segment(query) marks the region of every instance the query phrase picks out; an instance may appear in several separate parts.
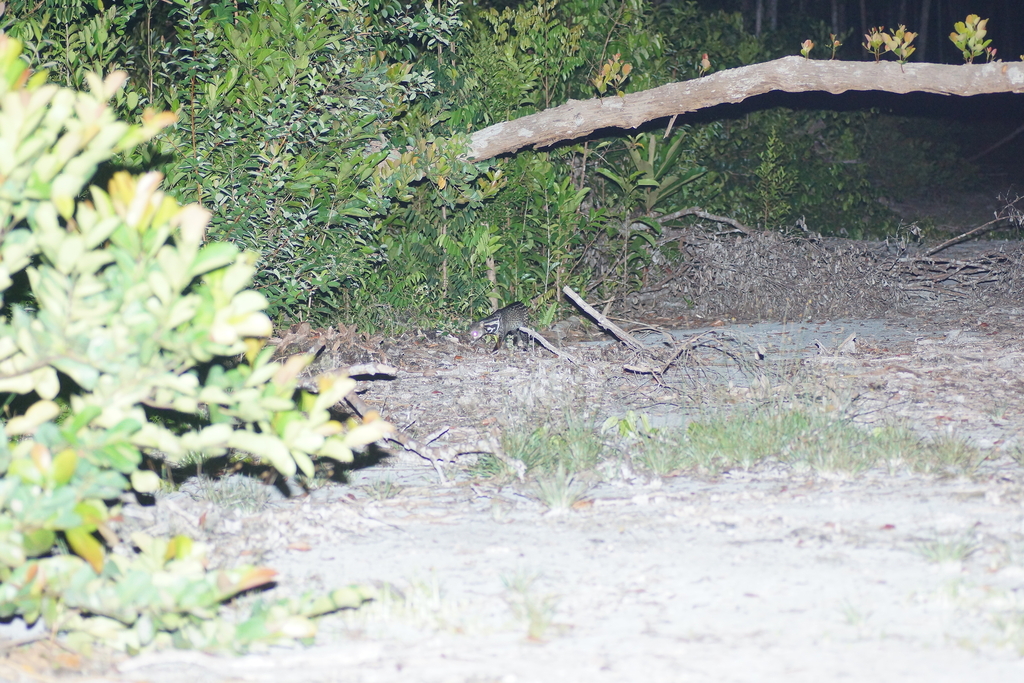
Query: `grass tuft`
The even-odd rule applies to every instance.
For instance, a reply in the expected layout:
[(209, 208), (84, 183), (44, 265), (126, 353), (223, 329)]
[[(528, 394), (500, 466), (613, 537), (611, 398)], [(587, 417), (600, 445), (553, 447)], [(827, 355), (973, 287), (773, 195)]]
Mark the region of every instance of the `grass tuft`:
[(377, 501), (384, 501), (395, 497), (401, 493), (404, 488), (398, 485), (390, 478), (384, 478), (373, 482), (365, 486), (364, 489), (369, 497)]
[(537, 494), (541, 501), (553, 511), (568, 510), (576, 503), (585, 498), (590, 488), (559, 464), (555, 471), (538, 479), (537, 484)]
[(917, 545), (917, 552), (927, 561), (936, 564), (941, 564), (964, 561), (978, 550), (978, 543), (974, 538), (968, 537), (930, 541)]
[(526, 622), (528, 638), (532, 640), (541, 640), (551, 625), (555, 610), (556, 602), (555, 597), (548, 595), (540, 595), (533, 589), (539, 576), (535, 574), (521, 571), (511, 575), (503, 575), (501, 579), (505, 589), (505, 599), (516, 618)]
[(271, 492), (269, 487), (261, 481), (248, 476), (238, 474), (219, 479), (212, 479), (205, 477), (199, 477), (197, 483), (200, 498), (212, 502), (221, 507), (231, 509), (237, 509), (247, 514), (253, 514), (265, 508), (271, 499)]

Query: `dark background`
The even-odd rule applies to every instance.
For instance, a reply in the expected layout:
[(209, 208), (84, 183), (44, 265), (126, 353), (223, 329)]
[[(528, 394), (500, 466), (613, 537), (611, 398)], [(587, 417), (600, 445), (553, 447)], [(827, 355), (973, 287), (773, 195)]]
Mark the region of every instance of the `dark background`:
[(948, 37), (956, 21), (963, 21), (970, 13), (989, 19), (987, 36), (998, 50), (997, 58), (1007, 61), (1018, 61), (1024, 50), (1024, 0), (698, 0), (698, 5), (710, 10), (719, 9), (742, 12), (747, 29), (753, 32), (806, 30), (810, 26), (823, 22), (836, 34), (845, 37), (841, 59), (871, 59), (870, 55), (859, 46), (870, 27), (896, 28), (900, 24), (905, 24), (908, 30), (919, 33), (913, 60), (941, 63), (960, 63), (963, 59)]
[[(825, 31), (838, 34), (844, 43), (836, 57), (843, 60), (870, 60), (874, 57), (863, 47), (864, 35), (872, 26), (894, 29), (900, 24), (919, 34), (914, 43), (917, 48), (910, 60), (952, 64), (963, 64), (963, 57), (948, 37), (957, 22), (974, 13), (988, 20), (986, 37), (998, 51), (996, 58), (1007, 62), (1020, 61), (1024, 52), (1024, 0), (697, 0), (697, 5), (709, 11), (722, 10), (742, 13), (746, 30), (793, 47), (789, 54), (797, 54), (799, 42), (807, 38), (818, 40)], [(782, 106), (837, 109), (875, 108), (891, 114), (946, 122), (946, 136), (957, 136), (966, 156), (982, 164), (984, 169), (1024, 181), (1024, 94), (989, 95), (966, 98), (917, 93), (898, 95), (869, 92), (833, 97), (813, 93), (805, 95), (781, 95)], [(828, 56), (817, 48), (813, 57), (820, 60)], [(940, 134), (935, 143), (945, 144)], [(994, 145), (994, 149), (974, 157)]]

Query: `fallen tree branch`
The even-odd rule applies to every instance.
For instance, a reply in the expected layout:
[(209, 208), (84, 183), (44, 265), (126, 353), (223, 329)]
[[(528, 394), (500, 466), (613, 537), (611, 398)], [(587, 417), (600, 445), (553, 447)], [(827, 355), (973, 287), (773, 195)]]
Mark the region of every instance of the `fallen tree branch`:
[(593, 318), (598, 325), (609, 332), (636, 352), (642, 352), (645, 346), (639, 342), (628, 333), (623, 330), (609, 320), (595, 309), (588, 304), (569, 286), (564, 286), (562, 291), (568, 297), (588, 315)]
[(349, 366), (346, 374), (350, 377), (370, 377), (377, 376), (396, 377), (398, 372), (396, 368), (383, 363), (369, 362)]
[(725, 223), (748, 235), (754, 234), (755, 231), (732, 218), (714, 215), (702, 210), (698, 207), (692, 207), (655, 218), (659, 224), (685, 216), (694, 215), (714, 222)]
[(984, 64), (945, 65), (925, 63), (901, 65), (895, 62), (849, 62), (829, 60), (812, 60), (791, 56), (772, 61), (721, 71), (705, 77), (666, 85), (641, 92), (582, 101), (572, 100), (560, 106), (521, 118), (496, 124), (472, 133), (468, 157), (476, 162), (531, 146), (541, 149), (563, 141), (578, 139), (604, 128), (633, 129), (649, 121), (691, 112), (725, 103), (737, 103), (754, 96), (774, 91), (797, 93), (817, 91), (837, 94), (849, 91), (882, 91), (900, 94), (919, 92), (964, 96), (1007, 92), (1024, 93), (1024, 63), (993, 62)]
[(541, 335), (529, 327), (522, 326), (517, 329), (525, 333), (534, 339), (546, 349), (555, 355), (560, 358), (564, 358), (574, 364), (579, 365), (578, 361), (570, 354), (556, 348), (552, 345)]
[[(520, 481), (524, 480), (526, 467), (520, 460), (507, 456), (502, 449), (498, 436), (493, 432), (487, 437), (469, 443), (434, 446), (428, 445), (448, 430), (446, 428), (427, 437), (426, 443), (421, 443), (396, 428), (394, 431), (384, 436), (384, 440), (394, 443), (430, 462), (442, 484), (448, 484), (448, 479), (443, 468), (443, 464), (453, 462), (458, 456), (477, 453), (487, 453), (492, 455), (515, 472)], [(353, 391), (344, 398), (353, 410), (362, 417), (374, 409), (367, 404)]]
[(944, 242), (926, 251), (924, 256), (929, 257), (949, 247), (959, 243), (973, 236), (982, 234), (996, 229), (996, 225), (1007, 218), (1003, 217), (997, 217), (997, 218), (973, 229)]

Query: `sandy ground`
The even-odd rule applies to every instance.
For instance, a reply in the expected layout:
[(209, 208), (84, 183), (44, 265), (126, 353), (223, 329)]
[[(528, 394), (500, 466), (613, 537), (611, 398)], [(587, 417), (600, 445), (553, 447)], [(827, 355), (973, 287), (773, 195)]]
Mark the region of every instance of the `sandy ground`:
[[(131, 522), (154, 533), (191, 532), (216, 545), (221, 556), (269, 565), (281, 572), (277, 593), (319, 592), (358, 581), (380, 585), (380, 599), (361, 610), (324, 617), (315, 646), (232, 658), (189, 652), (165, 652), (53, 670), (13, 649), (0, 662), (0, 680), (189, 681), (552, 681), (1024, 681), (1024, 362), (1020, 309), (1000, 307), (965, 315), (786, 325), (718, 325), (716, 329), (773, 357), (804, 364), (855, 399), (865, 422), (880, 416), (905, 420), (924, 434), (958, 436), (980, 446), (989, 459), (970, 475), (936, 476), (874, 470), (859, 476), (799, 471), (776, 464), (709, 477), (686, 475), (662, 478), (613, 472), (594, 482), (585, 502), (570, 511), (552, 512), (540, 502), (530, 482), (506, 484), (472, 477), (460, 462), (445, 464), (449, 481), (443, 485), (431, 465), (409, 453), (303, 496), (273, 500), (257, 515), (217, 509), (187, 486), (151, 507), (127, 510)], [(418, 439), (447, 425), (451, 441), (485, 432), (486, 424), (584, 400), (599, 416), (631, 409), (687, 420), (686, 373), (660, 384), (625, 374), (614, 345), (573, 345), (585, 369), (542, 354), (506, 351), (491, 355), (451, 339), (392, 349), (390, 361), (406, 369), (393, 383), (367, 386), (363, 397)], [(380, 481), (394, 485), (396, 496), (380, 499)], [(837, 352), (852, 333), (857, 349)], [(204, 512), (204, 530), (193, 527)]]
[[(1024, 675), (1024, 478), (1020, 467), (1004, 459), (988, 465), (976, 478), (944, 481), (876, 473), (856, 479), (737, 473), (708, 483), (679, 476), (647, 486), (600, 485), (586, 508), (556, 515), (514, 488), (491, 489), (467, 483), (438, 488), (422, 467), (396, 467), (388, 476), (407, 489), (391, 500), (349, 499), (341, 488), (273, 507), (290, 515), (289, 540), (310, 542), (309, 549), (272, 551), (264, 560), (284, 573), (281, 581), (312, 590), (354, 580), (391, 582), (406, 598), (323, 620), (317, 647), (234, 659), (175, 652), (146, 655), (123, 663), (103, 680), (134, 681), (648, 681), (1020, 681)], [(361, 531), (318, 533), (335, 519), (356, 515), (364, 522)], [(970, 556), (937, 562), (930, 556), (962, 542), (971, 545)], [(369, 472), (353, 481), (357, 486), (373, 477)]]

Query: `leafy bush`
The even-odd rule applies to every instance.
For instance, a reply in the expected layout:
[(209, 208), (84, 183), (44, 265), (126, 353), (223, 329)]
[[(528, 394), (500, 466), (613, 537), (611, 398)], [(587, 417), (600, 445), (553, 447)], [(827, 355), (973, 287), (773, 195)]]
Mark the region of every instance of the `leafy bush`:
[(837, 234), (878, 236), (893, 226), (869, 170), (878, 165), (869, 140), (881, 117), (875, 114), (750, 109), (707, 123), (698, 114), (673, 123), (671, 139), (661, 143), (654, 123), (632, 138), (615, 135), (473, 165), (463, 159), (465, 135), (485, 126), (595, 94), (595, 79), (610, 62), (629, 77), (611, 90), (631, 92), (700, 75), (702, 54), (709, 54), (711, 73), (792, 53), (794, 25), (754, 37), (740, 14), (706, 10), (694, 2), (559, 0), (516, 6), (501, 1), (462, 5), (457, 0), (407, 5), (392, 0), (310, 1), (134, 0), (101, 10), (88, 3), (32, 2), (13, 0), (6, 9), (10, 27), (65, 84), (76, 86), (88, 70), (126, 68), (131, 80), (113, 102), (125, 116), (146, 103), (178, 113), (180, 125), (118, 159), (123, 167), (163, 170), (176, 197), (215, 209), (209, 234), (259, 254), (254, 286), (269, 299), (268, 312), (277, 324), (303, 319), (321, 327), (343, 320), (366, 330), (393, 329), (408, 321), (449, 325), (498, 303), (521, 299), (537, 305), (557, 303), (564, 283), (607, 297), (638, 286), (658, 254), (658, 216), (694, 206), (774, 230), (804, 216), (811, 229)]
[[(96, 639), (130, 651), (170, 643), (207, 647), (245, 647), (249, 642), (310, 635), (309, 615), (362, 601), (367, 595), (359, 589), (262, 608), (252, 622), (236, 626), (207, 622), (223, 599), (271, 580), (273, 570), (245, 567), (214, 573), (204, 571), (203, 548), (186, 538), (154, 539), (138, 534), (127, 544), (108, 525), (125, 490), (154, 491), (159, 483), (155, 473), (138, 469), (144, 452), (174, 464), (192, 451), (223, 455), (228, 449), (271, 462), (282, 474), (313, 473), (313, 458), (352, 459), (351, 449), (378, 440), (390, 427), (380, 419), (345, 426), (331, 419), (328, 409), (355, 386), (349, 378), (322, 378), (319, 395), (294, 400), (296, 374), (310, 358), (274, 364), (260, 339), (272, 332), (263, 295), (250, 290), (256, 258), (227, 243), (203, 242), (210, 213), (196, 205), (182, 206), (158, 190), (160, 174), (115, 173), (106, 190), (91, 186), (88, 200), (80, 195), (100, 164), (115, 154), (150, 139), (174, 120), (173, 114), (146, 114), (140, 127), (118, 122), (108, 102), (127, 77), (122, 71), (102, 79), (88, 73), (89, 94), (46, 83), (46, 74), (29, 72), (18, 41), (0, 34), (0, 249), (0, 290), (6, 298), (0, 323), (0, 392), (7, 393), (0, 456), (0, 617), (19, 615), (30, 623), (44, 617), (50, 629), (72, 631), (72, 642), (84, 646)], [(153, 411), (185, 418), (152, 422)], [(237, 365), (224, 359), (242, 354), (248, 361)]]
[(52, 65), (60, 82), (75, 88), (82, 72), (127, 68), (131, 78), (125, 94), (114, 95), (121, 115), (134, 116), (136, 107), (146, 103), (175, 112), (181, 124), (147, 146), (119, 159), (122, 166), (162, 169), (177, 199), (198, 202), (214, 210), (209, 235), (258, 254), (255, 287), (269, 299), (268, 313), (279, 323), (305, 319), (316, 325), (335, 324), (340, 311), (346, 318), (359, 316), (355, 305), (368, 273), (387, 260), (377, 229), (395, 201), (411, 200), (409, 185), (423, 181), (450, 194), (474, 193), (477, 168), (458, 159), (464, 143), (409, 135), (398, 123), (413, 103), (435, 89), (430, 71), (407, 61), (422, 49), (445, 47), (461, 29), (456, 2), (424, 5), (416, 12), (390, 0), (308, 2), (260, 0), (242, 7), (231, 1), (181, 0), (172, 4), (138, 0), (103, 12), (85, 4), (73, 12), (41, 13), (17, 1), (7, 11), (10, 32), (30, 43), (39, 62)]

